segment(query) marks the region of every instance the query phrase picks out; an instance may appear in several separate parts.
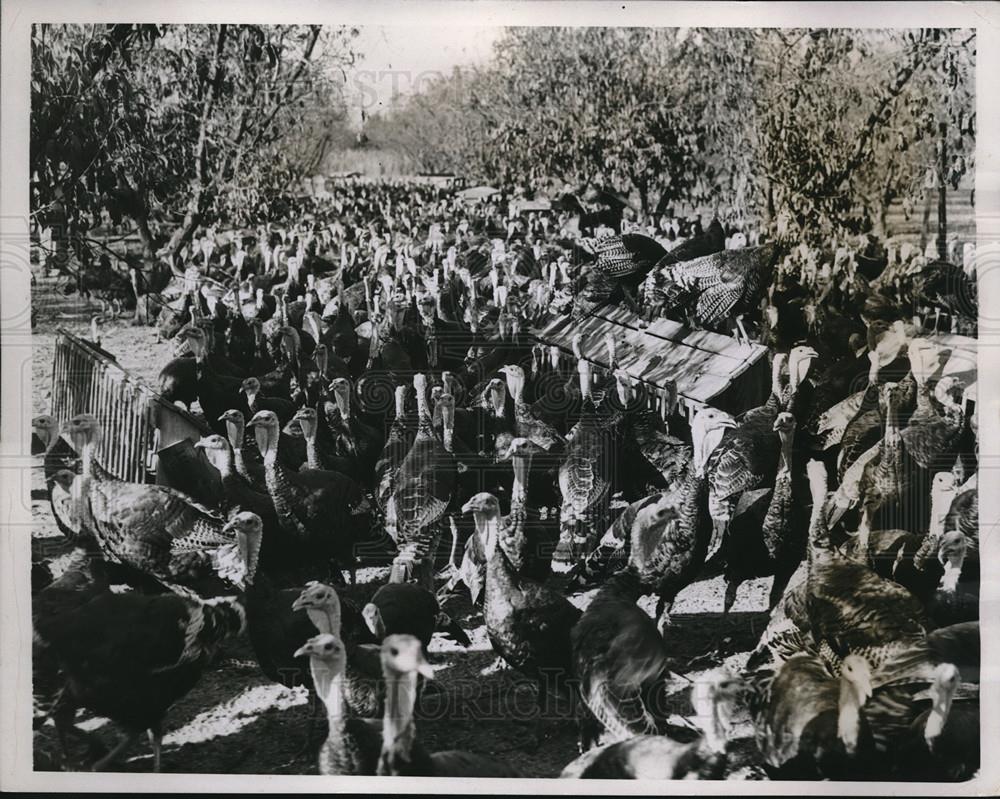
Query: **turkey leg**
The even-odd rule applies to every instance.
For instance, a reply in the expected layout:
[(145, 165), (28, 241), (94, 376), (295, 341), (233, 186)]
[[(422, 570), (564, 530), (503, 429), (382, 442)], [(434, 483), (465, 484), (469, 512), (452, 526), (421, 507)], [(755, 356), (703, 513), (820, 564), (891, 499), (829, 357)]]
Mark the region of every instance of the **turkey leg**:
[(92, 765), (91, 770), (97, 772), (106, 770), (111, 765), (134, 744), (139, 737), (141, 733), (136, 731), (129, 731), (109, 753)]
[(153, 770), (155, 774), (161, 772), (161, 760), (163, 733), (161, 728), (158, 724), (157, 726), (149, 729), (148, 734), (153, 750), (154, 763)]

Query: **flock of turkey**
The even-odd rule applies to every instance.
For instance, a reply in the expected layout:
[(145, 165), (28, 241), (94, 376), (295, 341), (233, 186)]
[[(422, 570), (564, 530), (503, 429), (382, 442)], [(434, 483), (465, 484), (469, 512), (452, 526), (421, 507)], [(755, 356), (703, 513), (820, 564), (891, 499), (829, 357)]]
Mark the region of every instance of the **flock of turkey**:
[[(185, 257), (176, 301), (135, 293), (177, 350), (159, 374), (162, 396), (200, 412), (211, 431), (194, 444), (221, 479), (211, 502), (159, 485), (123, 482), (97, 460), (101, 436), (120, 436), (119, 420), (87, 414), (33, 420), (54, 517), (76, 551), (62, 573), (33, 565), (34, 687), (37, 720), (53, 719), (69, 768), (110, 769), (148, 730), (157, 771), (167, 711), (215, 664), (226, 641), (246, 635), (262, 672), (275, 683), (306, 687), (327, 709), (317, 759), (320, 774), (519, 776), (518, 762), (465, 751), (430, 752), (421, 744), (415, 705), (435, 673), (426, 652), (434, 634), (468, 645), (467, 632), (446, 611), (450, 595), (464, 589), (481, 608), (491, 646), (508, 666), (536, 680), (540, 721), (554, 693), (573, 697), (581, 756), (564, 767), (564, 778), (720, 778), (726, 775), (733, 719), (749, 713), (763, 769), (774, 778), (967, 780), (979, 769), (977, 426), (968, 384), (947, 369), (950, 353), (937, 333), (942, 313), (956, 326), (976, 317), (967, 289), (975, 277), (944, 261), (904, 263), (873, 241), (833, 272), (797, 269), (793, 244), (685, 222), (623, 233), (620, 213), (588, 214), (576, 198), (510, 219), (496, 197), (466, 207), (442, 190), (388, 183), (350, 186), (292, 211), (295, 224), (207, 237)], [(609, 301), (625, 303), (647, 320), (662, 316), (770, 345), (771, 395), (737, 416), (706, 405), (684, 417), (672, 386), (655, 389), (620, 368), (615, 337), (607, 337), (608, 367), (562, 352), (530, 337), (530, 327), (562, 310), (580, 318)], [(662, 698), (690, 678), (675, 672), (664, 637), (675, 596), (698, 579), (724, 577), (726, 613), (747, 579), (773, 576), (770, 620), (744, 668), (715, 668), (690, 688), (699, 731), (676, 728)], [(115, 722), (126, 735), (110, 751), (73, 722), (81, 707)], [(357, 567), (392, 560), (388, 580), (365, 603), (353, 601)], [(71, 762), (68, 735), (88, 740), (88, 762)], [(659, 602), (653, 619), (636, 602), (652, 593)], [(598, 588), (584, 610), (567, 597)]]

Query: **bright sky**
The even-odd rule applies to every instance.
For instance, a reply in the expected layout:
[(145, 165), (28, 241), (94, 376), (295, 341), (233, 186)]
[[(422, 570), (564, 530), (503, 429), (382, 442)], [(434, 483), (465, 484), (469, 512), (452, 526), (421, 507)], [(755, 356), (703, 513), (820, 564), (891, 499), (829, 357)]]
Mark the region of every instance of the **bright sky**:
[[(361, 55), (352, 74), (348, 75), (348, 92), (357, 98), (358, 107), (364, 107), (370, 111), (387, 106), (395, 93), (404, 95), (419, 91), (422, 83), (437, 74), (450, 72), (454, 66), (484, 63), (491, 57), (493, 44), (502, 36), (503, 28), (497, 27), (431, 27), (423, 28), (408, 26), (404, 27), (363, 27), (355, 44)], [(355, 111), (351, 117), (356, 119), (360, 111)]]

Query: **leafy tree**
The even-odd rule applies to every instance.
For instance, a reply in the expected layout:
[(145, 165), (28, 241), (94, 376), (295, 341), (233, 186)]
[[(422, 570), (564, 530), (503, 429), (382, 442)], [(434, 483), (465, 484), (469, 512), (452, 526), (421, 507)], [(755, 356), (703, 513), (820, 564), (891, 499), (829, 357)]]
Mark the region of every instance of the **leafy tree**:
[(955, 185), (973, 166), (975, 122), (974, 105), (975, 33), (961, 30), (872, 31), (868, 30), (511, 28), (497, 44), (492, 63), (477, 69), (458, 70), (368, 126), (373, 139), (405, 151), (426, 168), (450, 168), (504, 184), (558, 182), (583, 186), (604, 181), (633, 192), (646, 211), (656, 202), (719, 206), (734, 216), (772, 220), (785, 211), (806, 238), (822, 239), (883, 227), (886, 210), (895, 199), (916, 197), (940, 170), (941, 124), (947, 152), (944, 179)]
[(172, 257), (203, 223), (226, 219), (236, 223), (253, 221), (247, 209), (258, 207), (260, 198), (274, 196), (323, 158), (316, 153), (319, 132), (346, 117), (341, 94), (344, 68), (352, 62), (351, 42), (357, 30), (316, 26), (146, 25), (35, 25), (32, 37), (32, 102), (31, 131), (32, 213), (39, 221), (63, 220), (66, 238), (83, 258), (88, 246), (85, 233), (105, 208), (116, 222), (127, 216), (135, 223), (147, 259), (153, 259), (160, 243), (151, 223), (157, 222), (170, 233), (165, 252)]

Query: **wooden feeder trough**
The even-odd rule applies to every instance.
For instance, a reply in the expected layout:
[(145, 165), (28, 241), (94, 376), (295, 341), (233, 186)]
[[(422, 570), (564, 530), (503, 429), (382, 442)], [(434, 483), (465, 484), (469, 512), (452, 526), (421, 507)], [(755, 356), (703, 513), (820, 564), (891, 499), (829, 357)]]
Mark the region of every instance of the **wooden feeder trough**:
[(578, 322), (566, 315), (558, 317), (533, 332), (534, 338), (548, 346), (556, 346), (569, 357), (573, 357), (572, 341), (580, 333), (582, 356), (606, 370), (609, 366), (605, 340), (610, 335), (615, 339), (619, 366), (633, 378), (649, 386), (653, 395), (676, 392), (678, 405), (688, 419), (701, 407), (712, 406), (735, 415), (764, 403), (770, 390), (769, 364), (766, 347), (757, 343), (744, 344), (721, 334), (691, 329), (674, 321), (659, 319), (641, 328), (639, 317), (624, 308), (608, 306)]

